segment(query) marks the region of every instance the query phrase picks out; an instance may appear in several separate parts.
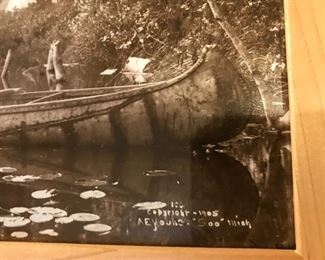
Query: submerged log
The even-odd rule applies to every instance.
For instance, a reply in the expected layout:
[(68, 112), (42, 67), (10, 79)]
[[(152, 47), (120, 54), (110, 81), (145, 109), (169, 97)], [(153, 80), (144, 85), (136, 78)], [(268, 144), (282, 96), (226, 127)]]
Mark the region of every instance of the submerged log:
[(3, 84), (3, 88), (5, 89), (9, 89), (10, 87), (8, 80), (7, 74), (8, 76), (8, 71), (12, 56), (12, 52), (11, 49), (9, 49), (7, 54), (5, 62), (1, 75), (2, 82)]

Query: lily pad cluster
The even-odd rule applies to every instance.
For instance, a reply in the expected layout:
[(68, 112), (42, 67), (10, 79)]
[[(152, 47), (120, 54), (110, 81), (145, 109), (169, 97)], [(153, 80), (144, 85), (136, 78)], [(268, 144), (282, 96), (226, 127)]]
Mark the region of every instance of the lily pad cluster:
[[(69, 213), (64, 209), (52, 205), (60, 204), (60, 198), (56, 196), (65, 191), (51, 187), (51, 188), (32, 190), (30, 196), (34, 199), (34, 203), (43, 203), (39, 206), (29, 207), (18, 205), (7, 210), (2, 208), (5, 211), (7, 211), (7, 215), (0, 216), (0, 228), (9, 229), (11, 238), (18, 239), (26, 239), (29, 235), (28, 230), (30, 225), (39, 228), (38, 233), (43, 236), (47, 236), (56, 237), (60, 235), (60, 226), (75, 223), (81, 224), (83, 232), (91, 232), (101, 236), (109, 234), (113, 230), (111, 226), (103, 223), (99, 223), (100, 219), (99, 215), (88, 212), (75, 212)], [(10, 183), (16, 183), (19, 185), (27, 185), (21, 183), (30, 183), (36, 181), (52, 181), (63, 176), (63, 173), (50, 173), (38, 175), (32, 174), (23, 174), (15, 167), (0, 167), (0, 173), (4, 174), (0, 177), (2, 181)], [(100, 199), (105, 197), (106, 193), (97, 189), (100, 186), (109, 184), (105, 177), (96, 179), (77, 179), (73, 184), (83, 187), (88, 187), (91, 189), (82, 191), (76, 194), (72, 192), (83, 200)]]
[(9, 182), (22, 182), (20, 183), (26, 182), (30, 182), (41, 179), (41, 177), (40, 176), (30, 175), (7, 175), (2, 177), (3, 180)]
[[(98, 223), (92, 223), (100, 220), (100, 216), (96, 214), (85, 212), (72, 213), (69, 217), (67, 211), (58, 208), (50, 207), (33, 207), (29, 208), (23, 207), (14, 207), (9, 210), (13, 215), (0, 216), (0, 221), (4, 228), (21, 228), (26, 226), (32, 223), (38, 224), (43, 223), (47, 223), (53, 220), (57, 224), (69, 224), (73, 222), (88, 223), (83, 228), (85, 231), (99, 233), (97, 234), (103, 235), (107, 234), (111, 231), (112, 227), (106, 224)], [(49, 228), (48, 229), (40, 230), (38, 234), (52, 236), (57, 236), (60, 234), (56, 230)], [(27, 232), (18, 230), (11, 233), (11, 237), (16, 238), (25, 238), (29, 235)]]
[(31, 182), (39, 180), (54, 180), (54, 179), (62, 177), (62, 174), (60, 173), (49, 173), (39, 176), (41, 175), (25, 174), (19, 174), (18, 170), (15, 168), (5, 166), (7, 167), (0, 167), (0, 173), (12, 173), (9, 175), (2, 176), (2, 180), (6, 181), (7, 182), (14, 182), (18, 183)]

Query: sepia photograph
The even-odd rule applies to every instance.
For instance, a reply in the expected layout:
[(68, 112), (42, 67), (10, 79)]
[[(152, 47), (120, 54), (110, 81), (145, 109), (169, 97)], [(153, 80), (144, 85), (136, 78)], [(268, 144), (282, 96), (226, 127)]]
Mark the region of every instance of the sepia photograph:
[(0, 241), (55, 242), (101, 244), (232, 248), (296, 249), (295, 236), (288, 83), (287, 76), (284, 7), (284, 0), (10, 0), (0, 1)]

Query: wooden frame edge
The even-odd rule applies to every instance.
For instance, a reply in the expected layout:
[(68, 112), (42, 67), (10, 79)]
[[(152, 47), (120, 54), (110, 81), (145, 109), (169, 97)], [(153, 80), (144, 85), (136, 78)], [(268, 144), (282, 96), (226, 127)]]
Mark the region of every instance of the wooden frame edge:
[[(282, 260), (302, 260), (303, 258), (300, 254), (293, 250), (261, 249), (238, 249), (216, 248), (161, 247), (145, 246), (136, 246), (92, 245), (48, 243), (36, 243), (32, 246), (30, 242), (6, 242), (6, 246), (0, 246), (2, 255), (9, 255), (19, 247), (19, 257), (17, 253), (17, 260), (23, 256), (28, 256), (32, 247), (38, 249), (33, 252), (33, 259), (47, 259), (46, 257), (50, 255), (59, 256), (52, 258), (61, 260), (68, 259), (99, 259), (137, 259), (141, 260), (150, 259), (187, 259), (185, 260), (200, 259), (245, 260), (251, 259), (266, 260), (271, 260), (275, 259)], [(60, 255), (56, 253), (61, 250)]]
[[(297, 67), (297, 62), (301, 62), (301, 58), (293, 58), (297, 51), (306, 51), (304, 48), (296, 46), (298, 42), (296, 20), (297, 22), (298, 9), (302, 12), (304, 4), (309, 7), (321, 4), (322, 0), (284, 0), (285, 10), (286, 29), (288, 73), (290, 98), (290, 109), (294, 112), (291, 118), (293, 155), (294, 203), (296, 238), (296, 250), (243, 249), (198, 248), (164, 247), (134, 246), (92, 245), (51, 243), (21, 242), (0, 242), (1, 259), (49, 259), (49, 255), (53, 259), (153, 259), (213, 259), (234, 260), (259, 259), (257, 260), (282, 259), (289, 259), (296, 260), (305, 259), (320, 260), (325, 259), (324, 254), (324, 236), (320, 235), (325, 226), (320, 226), (321, 230), (317, 232), (315, 225), (311, 224), (305, 227), (307, 221), (306, 214), (301, 213), (307, 209), (306, 202), (313, 202), (313, 198), (303, 198), (308, 192), (302, 190), (304, 178), (302, 176), (304, 169), (301, 165), (298, 147), (301, 143), (297, 141), (297, 134), (301, 135), (300, 125), (302, 120), (298, 114), (300, 109), (307, 107), (296, 103), (298, 96), (301, 100), (301, 91), (297, 91), (298, 85), (298, 77), (299, 69), (292, 69)], [(307, 236), (312, 234), (316, 232), (315, 236), (317, 240), (314, 246), (308, 240)], [(321, 211), (324, 214), (324, 205)], [(321, 184), (325, 190), (324, 184)], [(313, 26), (318, 27), (314, 23)], [(321, 215), (317, 218), (321, 219)]]

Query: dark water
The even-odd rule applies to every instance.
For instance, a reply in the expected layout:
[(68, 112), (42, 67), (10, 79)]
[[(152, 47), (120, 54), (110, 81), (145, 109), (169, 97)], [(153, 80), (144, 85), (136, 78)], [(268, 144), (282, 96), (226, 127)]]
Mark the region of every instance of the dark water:
[[(271, 137), (249, 138), (230, 142), (221, 147), (206, 146), (198, 150), (177, 150), (173, 151), (133, 149), (123, 152), (85, 149), (69, 150), (42, 149), (23, 151), (11, 149), (2, 149), (0, 153), (0, 167), (12, 167), (18, 170), (12, 173), (0, 172), (0, 216), (8, 216), (12, 207), (52, 207), (65, 210), (68, 216), (74, 213), (84, 212), (97, 214), (101, 219), (90, 222), (80, 222), (76, 221), (66, 224), (55, 223), (55, 219), (41, 223), (32, 222), (20, 227), (7, 227), (0, 221), (0, 240), (48, 241), (94, 243), (199, 246), (277, 248), (295, 248), (292, 194), (291, 159), (288, 136), (269, 136)], [(33, 191), (55, 189), (55, 197), (39, 199), (31, 197)], [(88, 190), (101, 190), (105, 196), (101, 198), (82, 199), (79, 194)], [(112, 229), (95, 232), (85, 230), (84, 226), (90, 223), (99, 223), (107, 225)], [(12, 179), (22, 175), (33, 175), (39, 179), (16, 182)], [(13, 231), (23, 231), (29, 235), (25, 238), (12, 238)], [(38, 232), (53, 228), (54, 235), (46, 235)], [(31, 217), (31, 212), (24, 212), (13, 216)]]

